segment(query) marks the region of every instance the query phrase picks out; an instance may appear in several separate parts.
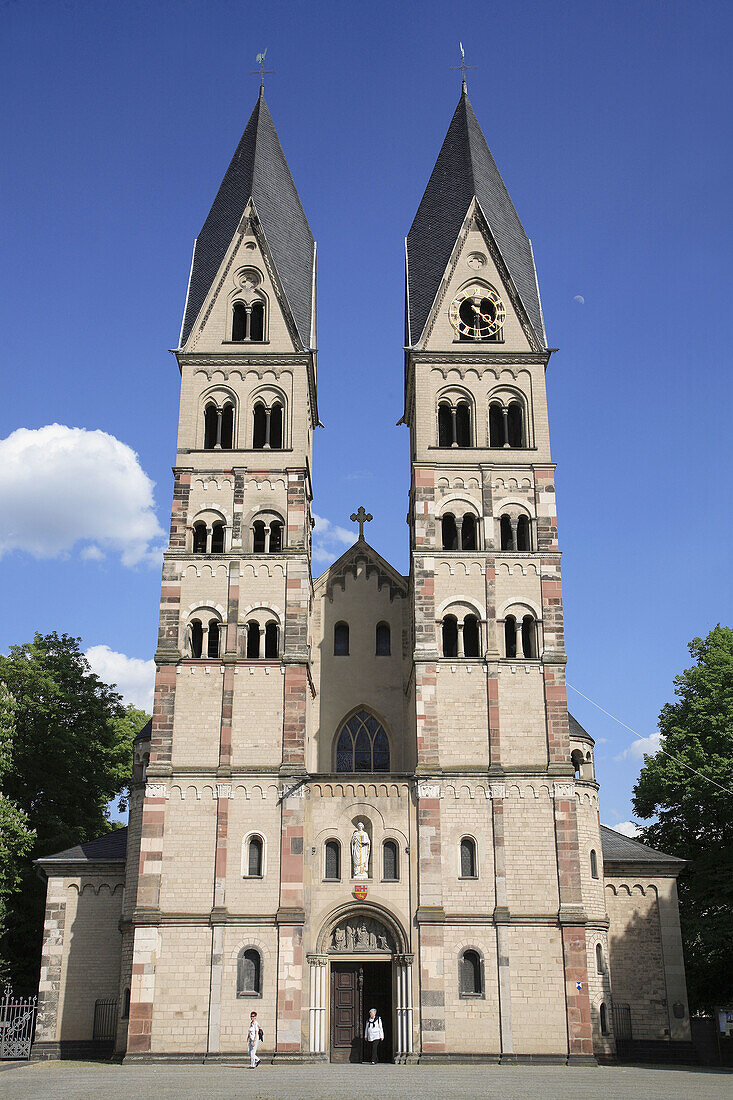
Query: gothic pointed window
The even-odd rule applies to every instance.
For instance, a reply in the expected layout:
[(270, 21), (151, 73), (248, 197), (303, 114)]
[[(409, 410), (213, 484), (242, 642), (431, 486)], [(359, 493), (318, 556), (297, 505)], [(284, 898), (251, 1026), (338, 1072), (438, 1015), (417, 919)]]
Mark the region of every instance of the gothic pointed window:
[(443, 620), (442, 625), (442, 647), (443, 657), (454, 658), (458, 656), (458, 629), (457, 618), (453, 615), (446, 615)]
[(382, 621), (377, 624), (376, 631), (376, 656), (390, 656), (391, 650), (390, 625), (386, 622)]
[(339, 733), (336, 744), (336, 772), (388, 772), (390, 768), (390, 750), (389, 741), (381, 724), (372, 714), (361, 708), (345, 722)]
[(254, 948), (242, 948), (237, 957), (237, 997), (259, 997), (262, 993), (262, 962), (260, 952)]
[(442, 545), (444, 550), (458, 550), (458, 538), (455, 517), (452, 513), (446, 513), (441, 518), (441, 523)]
[(341, 876), (340, 871), (340, 844), (338, 840), (328, 840), (325, 845), (325, 871), (324, 876), (326, 880), (333, 881), (340, 881)]

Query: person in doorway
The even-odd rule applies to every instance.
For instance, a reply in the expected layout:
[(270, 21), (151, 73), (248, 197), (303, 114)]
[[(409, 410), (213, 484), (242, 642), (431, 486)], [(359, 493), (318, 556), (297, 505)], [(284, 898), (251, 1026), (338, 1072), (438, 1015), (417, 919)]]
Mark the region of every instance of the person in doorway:
[(260, 1064), (260, 1059), (257, 1055), (257, 1049), (261, 1036), (261, 1030), (258, 1023), (256, 1010), (251, 1012), (250, 1025), (248, 1031), (248, 1047), (250, 1058), (250, 1068), (255, 1068)]
[(366, 1023), (364, 1039), (366, 1039), (368, 1059), (374, 1066), (378, 1060), (378, 1049), (379, 1041), (384, 1039), (384, 1031), (381, 1019), (378, 1015), (375, 1008), (371, 1008)]

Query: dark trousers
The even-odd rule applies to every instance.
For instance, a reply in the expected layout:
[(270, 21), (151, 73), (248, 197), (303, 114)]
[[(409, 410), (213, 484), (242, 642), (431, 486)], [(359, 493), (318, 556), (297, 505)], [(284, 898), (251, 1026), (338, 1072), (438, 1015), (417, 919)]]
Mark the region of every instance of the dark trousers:
[(378, 1039), (364, 1041), (366, 1044), (367, 1061), (374, 1063), (378, 1061), (378, 1047), (380, 1040)]

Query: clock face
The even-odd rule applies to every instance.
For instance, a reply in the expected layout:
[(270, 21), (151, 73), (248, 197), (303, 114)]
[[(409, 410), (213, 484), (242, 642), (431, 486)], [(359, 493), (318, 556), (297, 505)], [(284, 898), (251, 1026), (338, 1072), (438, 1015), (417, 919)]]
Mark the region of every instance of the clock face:
[(502, 328), (506, 315), (505, 307), (496, 291), (492, 287), (476, 284), (464, 288), (456, 297), (449, 308), (449, 320), (461, 339), (485, 340), (495, 336)]

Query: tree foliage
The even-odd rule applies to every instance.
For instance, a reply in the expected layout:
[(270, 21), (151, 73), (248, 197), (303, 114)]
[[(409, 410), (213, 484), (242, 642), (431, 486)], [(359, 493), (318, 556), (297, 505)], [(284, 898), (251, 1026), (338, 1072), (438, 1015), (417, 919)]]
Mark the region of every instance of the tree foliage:
[(634, 789), (633, 805), (637, 817), (656, 819), (642, 829), (642, 840), (656, 848), (689, 861), (679, 880), (680, 912), (691, 1010), (733, 1003), (733, 794), (733, 659), (733, 630), (718, 625), (704, 638), (695, 638), (688, 646), (695, 663), (675, 679), (676, 702), (665, 704), (660, 714), (661, 749), (665, 750), (647, 758)]
[[(0, 791), (0, 938), (6, 927), (9, 902), (19, 888), (22, 878), (23, 861), (33, 846), (34, 834), (28, 823), (27, 815), (8, 797)], [(16, 704), (6, 686), (0, 681), (0, 787), (11, 765), (15, 724)], [(9, 977), (8, 965), (0, 954), (0, 983)]]
[(120, 696), (93, 673), (75, 638), (54, 633), (35, 636), (33, 642), (11, 647), (9, 656), (0, 656), (0, 678), (16, 702), (10, 761), (3, 779), (3, 793), (26, 815), (28, 826), (36, 833), (33, 847), (20, 858), (21, 890), (11, 899), (8, 926), (3, 938), (1, 954), (8, 960), (17, 991), (34, 991), (38, 970), (42, 932), (45, 887), (34, 872), (32, 860), (72, 846), (110, 831), (108, 803), (126, 789), (132, 765), (132, 740), (147, 716), (133, 708), (123, 708)]

